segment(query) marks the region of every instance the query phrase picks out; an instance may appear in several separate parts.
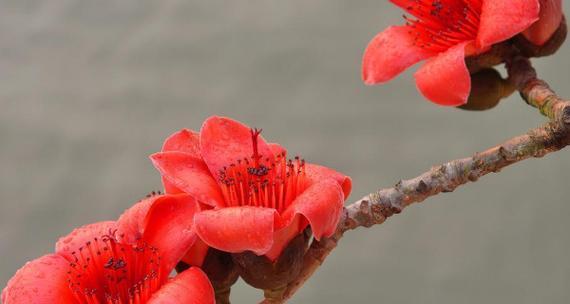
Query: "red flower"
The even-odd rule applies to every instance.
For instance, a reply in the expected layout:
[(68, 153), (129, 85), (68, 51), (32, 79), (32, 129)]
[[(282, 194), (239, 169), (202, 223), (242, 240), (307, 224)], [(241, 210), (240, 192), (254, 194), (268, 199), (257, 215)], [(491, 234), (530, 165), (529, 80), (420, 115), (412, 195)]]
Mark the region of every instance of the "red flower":
[(446, 106), (458, 106), (466, 103), (471, 88), (470, 77), (464, 58), (485, 52), (494, 44), (506, 40), (523, 31), (538, 19), (539, 7), (538, 0), (390, 0), (416, 18), (405, 17), (406, 26), (393, 26), (378, 34), (368, 45), (363, 58), (363, 78), (366, 84), (374, 84), (383, 83), (390, 80), (412, 65), (423, 60), (428, 60), (415, 74), (417, 87), (424, 96), (435, 103)]
[(288, 242), (310, 225), (315, 237), (319, 239), (333, 233), (339, 220), (344, 200), (349, 195), (351, 188), (350, 178), (331, 169), (307, 163), (300, 159), (286, 161), (286, 152), (279, 144), (267, 144), (257, 131), (229, 118), (211, 117), (205, 121), (199, 134), (188, 130), (178, 131), (165, 141), (162, 152), (150, 156), (154, 164), (162, 174), (165, 190), (169, 193), (185, 192), (213, 209), (200, 212), (193, 217), (198, 236), (208, 245), (223, 251), (235, 253), (251, 250), (258, 255), (264, 255), (275, 261)]
[(560, 25), (562, 18), (562, 0), (540, 0), (540, 19), (522, 33), (532, 43), (540, 46), (547, 42)]
[(194, 242), (197, 237), (186, 220), (180, 217), (181, 213), (191, 214), (197, 210), (197, 206), (193, 198), (187, 195), (175, 195), (173, 196), (152, 196), (140, 202), (124, 213), (118, 221), (99, 222), (76, 229), (70, 234), (57, 242), (55, 253), (45, 255), (26, 264), (11, 279), (2, 293), (2, 303), (7, 304), (44, 304), (61, 303), (65, 304), (102, 303), (114, 304), (131, 303), (214, 303), (214, 294), (213, 289), (205, 274), (197, 268), (192, 268), (171, 279), (168, 278), (176, 263)]

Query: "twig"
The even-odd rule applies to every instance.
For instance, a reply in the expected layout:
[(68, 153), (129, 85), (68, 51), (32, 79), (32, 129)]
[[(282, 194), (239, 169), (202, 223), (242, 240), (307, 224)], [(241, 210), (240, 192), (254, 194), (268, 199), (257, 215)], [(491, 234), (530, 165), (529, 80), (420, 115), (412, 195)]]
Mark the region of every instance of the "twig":
[(542, 114), (550, 118), (550, 122), (523, 135), (511, 139), (497, 146), (476, 154), (471, 157), (452, 161), (435, 167), (415, 178), (398, 182), (394, 187), (376, 191), (346, 207), (337, 230), (333, 236), (312, 243), (304, 258), (304, 263), (301, 273), (288, 287), (284, 295), (283, 303), (290, 298), (311, 276), (335, 247), (346, 231), (361, 227), (368, 227), (382, 223), (389, 217), (400, 212), (407, 206), (443, 192), (452, 192), (458, 187), (469, 182), (477, 181), (480, 177), (493, 172), (498, 172), (503, 168), (520, 161), (530, 158), (538, 158), (561, 149), (570, 144), (570, 103), (558, 97), (544, 81), (536, 78), (536, 73), (526, 58), (516, 57), (507, 64), (511, 82), (515, 84), (524, 100), (529, 104), (539, 109)]
[(535, 69), (531, 65), (529, 59), (522, 57), (515, 57), (512, 61), (507, 63), (510, 79), (518, 89), (523, 99), (530, 105), (539, 109), (540, 112), (561, 127), (567, 127), (570, 123), (570, 107), (567, 101), (562, 99), (550, 88), (546, 82), (537, 78)]

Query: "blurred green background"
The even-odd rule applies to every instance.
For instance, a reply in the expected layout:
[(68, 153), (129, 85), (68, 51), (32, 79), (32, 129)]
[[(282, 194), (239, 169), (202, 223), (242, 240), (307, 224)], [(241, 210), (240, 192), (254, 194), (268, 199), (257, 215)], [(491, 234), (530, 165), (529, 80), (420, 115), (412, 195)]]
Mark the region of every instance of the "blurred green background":
[[(149, 191), (161, 189), (160, 179), (146, 156), (160, 149), (163, 138), (182, 127), (198, 129), (205, 118), (213, 114), (226, 115), (264, 129), (264, 136), (310, 161), (333, 167), (352, 176), (354, 183), (352, 201), (378, 188), (392, 186), (398, 179), (413, 177), (438, 163), (474, 154), (542, 123), (546, 120), (515, 95), (491, 111), (476, 113), (434, 106), (417, 94), (410, 71), (385, 86), (365, 87), (360, 80), (360, 57), (369, 39), (388, 25), (402, 23), (402, 12), (387, 1), (295, 0), (286, 1), (66, 0), (0, 0), (0, 280), (1, 287), (27, 261), (53, 250), (56, 239), (82, 224), (114, 218)], [(350, 232), (330, 258), (290, 303), (562, 303), (570, 300), (570, 238), (566, 235), (570, 228), (570, 166), (568, 150), (541, 159), (523, 162), (451, 193), (437, 196), (412, 207), (378, 227)], [(570, 48), (567, 44), (553, 57), (534, 61), (542, 76), (563, 96), (570, 96)], [(261, 298), (259, 292), (240, 283), (233, 291), (234, 303), (251, 303)]]

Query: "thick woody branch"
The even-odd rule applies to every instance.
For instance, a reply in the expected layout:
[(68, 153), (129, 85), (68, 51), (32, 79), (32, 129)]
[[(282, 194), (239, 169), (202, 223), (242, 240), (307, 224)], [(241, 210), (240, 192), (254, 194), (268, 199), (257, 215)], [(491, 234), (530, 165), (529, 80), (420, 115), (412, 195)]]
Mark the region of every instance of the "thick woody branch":
[(517, 57), (508, 63), (510, 79), (518, 89), (523, 99), (529, 104), (539, 109), (541, 113), (550, 118), (550, 122), (523, 135), (511, 139), (499, 145), (467, 158), (455, 160), (435, 167), (415, 178), (400, 181), (393, 187), (379, 190), (346, 207), (336, 232), (333, 236), (319, 241), (313, 241), (304, 258), (304, 265), (300, 274), (288, 287), (284, 295), (283, 303), (290, 298), (318, 268), (335, 247), (346, 231), (361, 227), (368, 227), (382, 223), (389, 217), (400, 212), (412, 203), (416, 203), (443, 192), (451, 192), (460, 186), (477, 180), (481, 177), (490, 173), (497, 172), (510, 165), (529, 158), (538, 158), (561, 149), (570, 144), (570, 103), (558, 97), (544, 81), (536, 78), (536, 73), (527, 58)]

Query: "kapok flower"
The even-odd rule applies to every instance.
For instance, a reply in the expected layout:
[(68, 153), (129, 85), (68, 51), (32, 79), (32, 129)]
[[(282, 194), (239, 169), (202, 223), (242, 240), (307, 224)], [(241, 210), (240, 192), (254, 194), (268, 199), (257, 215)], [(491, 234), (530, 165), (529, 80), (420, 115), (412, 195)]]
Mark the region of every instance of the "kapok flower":
[(363, 58), (363, 80), (369, 85), (387, 82), (415, 63), (424, 60), (428, 60), (415, 74), (416, 84), (420, 92), (428, 99), (437, 104), (447, 106), (458, 106), (466, 103), (471, 88), (470, 75), (465, 62), (465, 57), (477, 55), (489, 50), (492, 45), (506, 40), (525, 30), (538, 19), (539, 9), (538, 0), (390, 0), (414, 17), (405, 17), (407, 23), (402, 26), (393, 26), (380, 33), (369, 43)]
[(252, 251), (258, 255), (264, 255), (271, 260), (276, 260), (289, 242), (309, 225), (316, 239), (331, 235), (338, 224), (344, 201), (351, 191), (351, 178), (325, 167), (308, 163), (298, 157), (287, 161), (285, 149), (277, 144), (267, 144), (259, 132), (229, 118), (211, 117), (204, 122), (200, 133), (187, 130), (182, 130), (170, 136), (164, 144), (163, 151), (150, 157), (161, 174), (167, 193), (180, 192), (188, 193), (201, 203), (209, 205), (212, 209), (199, 212), (194, 217), (194, 223), (197, 234), (207, 245), (223, 251), (234, 253)]
[(523, 32), (524, 37), (534, 44), (540, 46), (544, 45), (553, 35), (560, 25), (562, 18), (562, 0), (540, 0), (540, 9), (539, 20)]
[(178, 261), (194, 242), (196, 236), (187, 220), (179, 218), (181, 213), (191, 214), (198, 209), (194, 199), (187, 195), (151, 196), (135, 205), (124, 213), (118, 221), (106, 221), (87, 225), (77, 229), (57, 242), (55, 253), (45, 255), (26, 264), (11, 279), (2, 293), (2, 304), (45, 304), (60, 303), (65, 304), (104, 303), (108, 304), (163, 303), (196, 303), (205, 304), (214, 303), (214, 293), (208, 278), (199, 268), (193, 267), (171, 279), (169, 275)]

